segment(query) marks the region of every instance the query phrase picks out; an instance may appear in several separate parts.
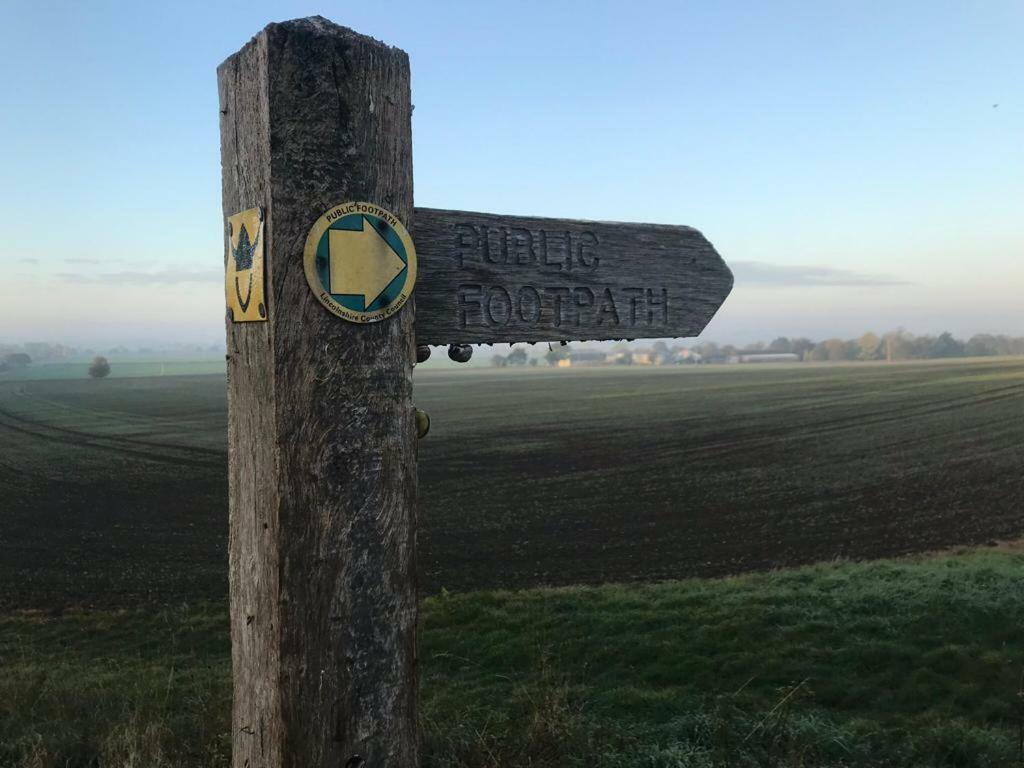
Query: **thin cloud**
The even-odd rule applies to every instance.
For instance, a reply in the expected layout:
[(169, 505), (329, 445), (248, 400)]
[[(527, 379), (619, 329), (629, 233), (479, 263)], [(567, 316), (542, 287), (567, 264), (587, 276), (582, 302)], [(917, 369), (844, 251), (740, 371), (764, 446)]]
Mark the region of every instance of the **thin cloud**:
[(738, 284), (747, 284), (791, 287), (796, 286), (820, 287), (825, 286), (858, 287), (901, 286), (910, 285), (911, 283), (891, 275), (867, 273), (821, 266), (780, 265), (762, 262), (746, 261), (730, 262)]
[(119, 285), (164, 285), (198, 283), (213, 283), (223, 280), (223, 272), (215, 270), (195, 270), (171, 269), (158, 272), (130, 271), (111, 272), (90, 274), (76, 273), (59, 273), (58, 277), (68, 282)]
[(28, 257), (19, 259), (20, 263), (29, 264), (38, 264), (40, 259), (34, 258), (29, 258)]
[(66, 263), (86, 264), (98, 264), (102, 263), (99, 259), (87, 258), (73, 257), (63, 259)]

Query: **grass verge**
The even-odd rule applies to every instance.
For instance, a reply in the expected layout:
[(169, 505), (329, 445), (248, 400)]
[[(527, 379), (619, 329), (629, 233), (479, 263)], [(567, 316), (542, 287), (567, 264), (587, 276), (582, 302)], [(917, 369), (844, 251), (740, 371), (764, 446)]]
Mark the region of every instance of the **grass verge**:
[[(1024, 664), (1024, 556), (1014, 551), (992, 551), (914, 560), (818, 566), (721, 580), (453, 595), (444, 593), (424, 603), (424, 723), (428, 765), (434, 768), (498, 768), (504, 766), (644, 766), (650, 768), (721, 766), (1009, 766), (1019, 764)], [(225, 612), (221, 608), (184, 606), (146, 612), (12, 613), (0, 619), (0, 765), (38, 768), (86, 766), (176, 767), (225, 766), (229, 761), (229, 652)]]

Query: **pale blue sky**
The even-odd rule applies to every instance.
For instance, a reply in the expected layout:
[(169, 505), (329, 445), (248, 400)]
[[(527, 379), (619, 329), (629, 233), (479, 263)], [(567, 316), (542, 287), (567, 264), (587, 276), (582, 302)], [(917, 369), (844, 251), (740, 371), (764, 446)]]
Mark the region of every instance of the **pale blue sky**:
[(268, 22), (317, 13), (409, 51), (413, 70), (415, 184), (417, 204), (498, 212), (687, 224), (702, 229), (736, 271), (737, 288), (704, 337), (740, 342), (782, 334), (821, 337), (904, 326), (915, 332), (1024, 332), (1024, 56), (1024, 4), (1017, 0), (974, 2), (633, 2), (629, 3), (317, 2), (38, 3), (3, 0), (0, 4), (0, 269), (0, 340), (136, 341), (219, 340), (223, 335), (222, 257), (216, 65)]

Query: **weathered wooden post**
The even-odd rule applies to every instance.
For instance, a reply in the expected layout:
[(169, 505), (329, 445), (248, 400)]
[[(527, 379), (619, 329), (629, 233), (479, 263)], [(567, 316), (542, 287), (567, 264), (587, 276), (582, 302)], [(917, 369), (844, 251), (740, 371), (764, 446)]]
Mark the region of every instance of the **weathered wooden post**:
[[(352, 324), (325, 310), (310, 284), (322, 267), (326, 280), (351, 277), (333, 263), (334, 235), (314, 238), (313, 230), (343, 201), (370, 201), (388, 210), (350, 225), (359, 250), (394, 241), (384, 212), (408, 223), (413, 211), (410, 78), (407, 54), (318, 17), (270, 25), (219, 67), (223, 201), (230, 250), (227, 259), (231, 622), (234, 692), (232, 745), (234, 767), (349, 768), (408, 768), (418, 765), (415, 547), (416, 441), (412, 401), (413, 313), (402, 297), (363, 295), (353, 305), (357, 314), (379, 298), (387, 320)], [(355, 277), (369, 285), (385, 276), (357, 272)], [(414, 254), (404, 254), (406, 271), (414, 273)]]
[[(234, 689), (233, 758), (234, 768), (413, 768), (418, 765), (415, 548), (416, 460), (416, 416), (412, 405), (413, 313), (409, 300), (420, 273), (415, 343), (452, 345), (452, 359), (465, 359), (467, 344), (678, 337), (699, 335), (732, 289), (732, 274), (703, 234), (689, 227), (527, 217), (413, 208), (409, 68), (405, 53), (317, 17), (269, 26), (219, 68), (221, 123), (228, 350), (231, 622)], [(416, 248), (405, 228), (415, 215)]]

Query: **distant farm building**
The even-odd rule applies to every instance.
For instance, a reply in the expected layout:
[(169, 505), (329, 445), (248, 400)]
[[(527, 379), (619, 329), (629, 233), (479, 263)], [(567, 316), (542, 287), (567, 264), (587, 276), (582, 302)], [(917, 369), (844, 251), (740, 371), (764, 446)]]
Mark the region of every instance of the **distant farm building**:
[(759, 353), (742, 353), (736, 356), (736, 362), (743, 363), (776, 363), (799, 362), (801, 359), (799, 355), (792, 353)]
[(671, 349), (666, 348), (658, 349), (645, 348), (636, 350), (620, 350), (612, 355), (611, 361), (617, 364), (652, 365), (667, 365), (700, 363), (704, 360), (701, 355), (693, 350), (683, 347), (675, 347)]
[(692, 364), (701, 363), (703, 359), (701, 354), (689, 348), (678, 347), (673, 349), (672, 353), (674, 357), (674, 362), (681, 364)]
[(603, 365), (607, 359), (606, 353), (594, 350), (579, 350), (570, 352), (568, 357), (558, 361), (558, 367), (573, 367)]

